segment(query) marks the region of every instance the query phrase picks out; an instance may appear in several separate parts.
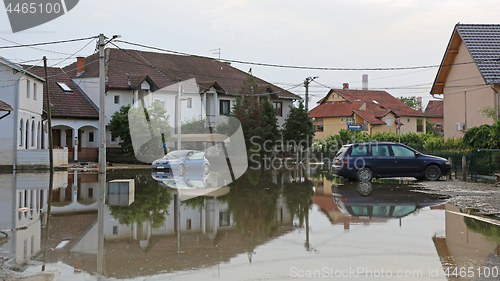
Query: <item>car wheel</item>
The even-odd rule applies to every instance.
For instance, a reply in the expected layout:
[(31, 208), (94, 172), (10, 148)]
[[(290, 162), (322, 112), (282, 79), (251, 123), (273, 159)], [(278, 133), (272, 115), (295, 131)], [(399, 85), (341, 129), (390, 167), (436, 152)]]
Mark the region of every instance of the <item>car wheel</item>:
[(359, 181), (371, 181), (373, 177), (373, 173), (370, 168), (364, 167), (358, 170), (356, 174), (356, 179)]
[(434, 181), (438, 180), (441, 176), (442, 173), (440, 168), (438, 166), (434, 165), (430, 165), (425, 169), (424, 176), (425, 174), (425, 179), (430, 181)]
[(203, 171), (204, 175), (208, 175), (209, 173), (209, 166), (208, 164), (204, 164), (203, 169)]
[(185, 169), (185, 168), (183, 164), (181, 164), (177, 167), (177, 171), (178, 175), (182, 177), (183, 175), (184, 177)]

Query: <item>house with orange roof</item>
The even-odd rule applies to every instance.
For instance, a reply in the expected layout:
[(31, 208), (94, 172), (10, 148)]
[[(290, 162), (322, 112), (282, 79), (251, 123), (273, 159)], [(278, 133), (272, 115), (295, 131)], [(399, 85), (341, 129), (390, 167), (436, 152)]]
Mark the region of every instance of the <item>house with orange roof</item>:
[(337, 134), (342, 129), (347, 129), (348, 125), (362, 125), (362, 131), (372, 134), (379, 132), (391, 132), (398, 133), (400, 129), (402, 134), (412, 132), (425, 132), (425, 126), (421, 127), (417, 125), (417, 119), (422, 118), (424, 125), (427, 114), (413, 109), (395, 97), (384, 91), (360, 90), (349, 90), (347, 83), (343, 89), (331, 89), (325, 97), (318, 102), (318, 106), (309, 111), (309, 116), (314, 119), (314, 123), (316, 130), (315, 138), (322, 140), (328, 138), (328, 136)]
[(442, 134), (444, 133), (443, 127), (444, 123), (443, 110), (443, 101), (441, 100), (431, 100), (427, 105), (425, 112), (429, 117), (429, 122), (433, 124), (433, 130), (439, 133)]

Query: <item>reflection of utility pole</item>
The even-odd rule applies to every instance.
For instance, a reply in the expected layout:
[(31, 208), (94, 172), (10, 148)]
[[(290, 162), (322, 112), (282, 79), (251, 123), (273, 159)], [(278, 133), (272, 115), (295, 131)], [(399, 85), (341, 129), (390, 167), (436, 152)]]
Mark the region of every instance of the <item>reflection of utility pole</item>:
[(305, 213), (304, 211), (305, 215), (306, 233), (306, 239), (305, 246), (307, 251), (310, 251), (311, 247), (310, 249), (309, 232), (309, 209), (307, 205), (305, 207), (304, 205)]
[(52, 171), (49, 175), (49, 186), (47, 204), (48, 202), (47, 211), (47, 212), (45, 216), (45, 226), (44, 248), (43, 257), (42, 272), (45, 271), (46, 257), (48, 245), (49, 230), (50, 226), (51, 207), (52, 203), (53, 187), (53, 173)]

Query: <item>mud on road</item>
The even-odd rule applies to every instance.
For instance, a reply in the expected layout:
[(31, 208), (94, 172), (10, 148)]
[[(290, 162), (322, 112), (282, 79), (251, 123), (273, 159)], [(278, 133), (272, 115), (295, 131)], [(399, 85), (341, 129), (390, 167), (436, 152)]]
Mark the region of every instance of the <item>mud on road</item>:
[(474, 183), (455, 180), (440, 180), (438, 181), (428, 181), (416, 182), (415, 185), (421, 187), (426, 191), (450, 196), (449, 202), (459, 207), (463, 211), (465, 211), (479, 215), (489, 216), (493, 218), (500, 219), (500, 187), (492, 183)]

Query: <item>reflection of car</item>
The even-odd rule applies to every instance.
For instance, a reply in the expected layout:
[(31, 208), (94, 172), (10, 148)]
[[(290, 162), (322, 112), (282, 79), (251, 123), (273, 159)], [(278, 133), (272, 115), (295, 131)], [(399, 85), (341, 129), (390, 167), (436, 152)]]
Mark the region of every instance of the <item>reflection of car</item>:
[(184, 189), (203, 188), (208, 187), (209, 184), (207, 182), (210, 175), (202, 172), (193, 172), (189, 173), (182, 177), (171, 173), (158, 172), (152, 171), (152, 178), (169, 187), (179, 189)]
[(373, 178), (390, 177), (414, 177), (418, 179), (437, 180), (443, 175), (449, 174), (451, 170), (451, 164), (445, 159), (440, 157), (425, 155), (413, 149), (399, 143), (375, 142), (370, 143), (360, 143), (345, 145), (341, 148), (333, 159), (332, 174), (362, 181), (369, 181)]
[(210, 166), (209, 162), (205, 156), (205, 152), (189, 150), (177, 150), (168, 153), (162, 158), (156, 160), (152, 163), (152, 167), (153, 173), (168, 173), (177, 176), (182, 177), (186, 174), (193, 173), (202, 173), (205, 175), (209, 175)]
[(416, 192), (414, 187), (391, 184), (384, 184), (372, 182), (346, 182), (344, 186), (332, 185), (332, 192), (334, 196), (334, 201), (339, 209), (346, 215), (357, 217), (382, 218), (401, 218), (424, 207), (439, 205), (446, 202), (442, 197), (438, 195)]

